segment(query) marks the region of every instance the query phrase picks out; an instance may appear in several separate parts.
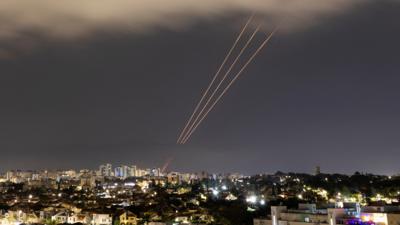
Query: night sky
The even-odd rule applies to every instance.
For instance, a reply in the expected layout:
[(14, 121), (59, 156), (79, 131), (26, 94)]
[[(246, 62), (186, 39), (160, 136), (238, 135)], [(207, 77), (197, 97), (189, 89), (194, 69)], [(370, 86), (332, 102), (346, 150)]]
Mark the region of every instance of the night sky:
[(0, 40), (0, 49), (8, 53), (0, 61), (0, 170), (17, 169), (95, 168), (102, 163), (137, 165), (145, 167), (159, 167), (170, 157), (174, 157), (171, 169), (181, 171), (238, 172), (248, 174), (281, 171), (311, 172), (320, 164), (322, 172), (352, 173), (356, 171), (391, 174), (400, 172), (400, 2), (391, 0), (378, 0), (364, 3), (345, 10), (314, 18), (314, 24), (295, 29), (278, 32), (271, 42), (199, 128), (186, 145), (176, 145), (176, 139), (198, 100), (202, 91), (208, 84), (249, 13), (232, 12), (209, 18), (196, 19), (179, 28), (156, 26), (145, 32), (122, 30), (98, 30), (88, 37), (67, 39), (49, 38), (35, 31), (26, 32), (24, 37), (17, 40)]

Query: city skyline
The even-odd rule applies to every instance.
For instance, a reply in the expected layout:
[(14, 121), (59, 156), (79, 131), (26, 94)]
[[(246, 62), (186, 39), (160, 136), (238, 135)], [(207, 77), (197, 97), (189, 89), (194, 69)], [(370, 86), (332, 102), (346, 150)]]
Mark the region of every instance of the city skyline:
[[(236, 6), (240, 9), (210, 9), (210, 1), (199, 10), (188, 11), (200, 16), (185, 20), (184, 24), (164, 24), (158, 18), (150, 18), (153, 24), (143, 31), (135, 28), (131, 30), (103, 24), (103, 20), (87, 22), (82, 15), (66, 20), (82, 19), (88, 26), (82, 28), (92, 33), (80, 37), (69, 39), (50, 23), (35, 25), (20, 23), (12, 32), (11, 39), (0, 30), (0, 171), (15, 169), (40, 169), (95, 168), (100, 163), (125, 164), (135, 163), (143, 167), (161, 167), (168, 158), (174, 158), (170, 166), (173, 170), (223, 172), (239, 172), (244, 174), (273, 173), (277, 170), (312, 173), (318, 164), (323, 172), (351, 174), (356, 171), (390, 175), (400, 173), (398, 162), (400, 146), (399, 63), (400, 41), (400, 4), (397, 0), (367, 1), (350, 6), (346, 4), (321, 9), (316, 6), (311, 10), (320, 12), (307, 18), (307, 11), (295, 16), (288, 15), (287, 27), (278, 32), (269, 45), (249, 67), (245, 73), (215, 108), (186, 145), (177, 145), (176, 140), (202, 92), (209, 82), (242, 26), (255, 7)], [(259, 14), (265, 17), (263, 32), (267, 33), (283, 16), (271, 16), (272, 10), (260, 10)], [(115, 17), (112, 24), (140, 21), (137, 17), (120, 19)], [(185, 13), (180, 10), (167, 12), (177, 16)], [(304, 22), (292, 25), (296, 18), (304, 18)], [(51, 18), (39, 18), (37, 24)], [(83, 27), (70, 27), (72, 32)], [(77, 12), (90, 14), (86, 9)], [(64, 21), (57, 17), (55, 22)]]
[(101, 168), (105, 166), (110, 166), (110, 176), (115, 177), (122, 177), (126, 178), (126, 176), (116, 175), (122, 170), (135, 170), (140, 172), (140, 177), (143, 176), (148, 175), (154, 171), (157, 170), (161, 177), (170, 173), (194, 174), (198, 174), (205, 173), (211, 175), (237, 175), (249, 177), (249, 176), (266, 175), (272, 175), (282, 173), (296, 173), (312, 175), (320, 174), (331, 175), (338, 175), (351, 176), (357, 174), (369, 175), (384, 176), (390, 177), (393, 176), (399, 176), (400, 173), (397, 172), (393, 173), (375, 173), (363, 170), (359, 170), (351, 171), (347, 173), (331, 172), (325, 171), (318, 165), (314, 167), (307, 171), (293, 171), (281, 169), (274, 171), (260, 171), (252, 173), (245, 173), (241, 171), (211, 171), (204, 168), (199, 170), (187, 170), (183, 168), (172, 168), (171, 166), (172, 162), (166, 163), (165, 161), (163, 165), (152, 165), (146, 166), (135, 163), (116, 163), (104, 162), (93, 167), (85, 166), (77, 168), (78, 167), (69, 167), (61, 168), (63, 167), (53, 168), (44, 167), (38, 168), (10, 168), (7, 170), (0, 170), (0, 175), (4, 175), (10, 172), (39, 172), (41, 173), (46, 171), (51, 172), (64, 172), (73, 171), (77, 173), (84, 171), (98, 172), (102, 170)]
[(240, 174), (211, 174), (204, 172), (194, 174), (174, 172), (163, 173), (159, 170), (143, 170), (135, 166), (128, 166), (115, 167), (115, 173), (111, 164), (99, 165), (98, 170), (62, 171), (9, 171), (5, 174), (0, 174), (0, 220), (2, 225), (28, 224), (59, 225), (63, 224), (86, 225), (245, 225), (268, 225), (286, 222), (297, 225), (317, 223), (321, 225), (351, 224), (358, 225), (384, 225), (397, 224), (400, 220), (400, 191), (399, 187), (400, 176), (385, 176), (356, 173), (350, 176), (338, 174), (323, 174), (318, 166), (313, 175), (301, 173), (290, 173), (260, 174), (252, 176), (244, 176)]

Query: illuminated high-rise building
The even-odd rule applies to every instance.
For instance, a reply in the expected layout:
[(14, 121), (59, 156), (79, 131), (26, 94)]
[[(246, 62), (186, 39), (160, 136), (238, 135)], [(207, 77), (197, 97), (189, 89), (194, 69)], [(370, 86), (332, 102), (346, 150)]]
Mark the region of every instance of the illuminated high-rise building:
[(110, 164), (103, 164), (105, 165), (100, 165), (99, 170), (99, 175), (102, 176), (112, 176), (113, 174), (112, 169), (112, 165)]

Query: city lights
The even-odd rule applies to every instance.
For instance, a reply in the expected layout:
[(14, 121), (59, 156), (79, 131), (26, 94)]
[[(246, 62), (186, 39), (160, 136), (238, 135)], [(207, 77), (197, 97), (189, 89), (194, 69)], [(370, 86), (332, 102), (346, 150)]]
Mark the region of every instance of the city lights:
[[(215, 219), (206, 206), (211, 205), (216, 208), (226, 206), (229, 211), (230, 204), (235, 205), (244, 210), (255, 215), (262, 214), (264, 210), (271, 208), (271, 213), (284, 213), (295, 221), (289, 221), (291, 225), (302, 225), (295, 222), (313, 223), (317, 215), (319, 221), (328, 221), (329, 225), (340, 224), (342, 220), (344, 225), (390, 225), (385, 206), (379, 209), (368, 205), (367, 201), (390, 205), (398, 202), (398, 191), (395, 178), (382, 177), (380, 184), (375, 178), (375, 184), (379, 187), (394, 182), (387, 189), (381, 188), (379, 193), (369, 194), (364, 193), (359, 190), (355, 193), (342, 192), (343, 189), (351, 189), (338, 182), (343, 187), (337, 188), (325, 187), (325, 177), (319, 178), (313, 177), (312, 182), (308, 182), (311, 175), (272, 175), (257, 177), (238, 175), (232, 179), (232, 175), (206, 175), (200, 178), (198, 175), (173, 172), (174, 178), (168, 174), (161, 176), (150, 176), (150, 174), (138, 177), (129, 177), (125, 179), (114, 175), (101, 176), (100, 170), (92, 172), (85, 170), (81, 172), (68, 171), (71, 177), (64, 175), (62, 183), (58, 178), (65, 171), (58, 171), (54, 173), (54, 179), (59, 182), (49, 182), (49, 171), (43, 173), (35, 172), (36, 181), (31, 187), (29, 180), (17, 185), (9, 181), (0, 184), (0, 192), (8, 201), (3, 204), (17, 208), (18, 211), (9, 210), (11, 220), (0, 214), (0, 225), (31, 224), (41, 224), (42, 220), (38, 217), (30, 216), (27, 210), (31, 206), (47, 207), (52, 206), (54, 202), (61, 202), (60, 210), (51, 213), (48, 220), (63, 223), (77, 220), (78, 216), (86, 220), (80, 221), (85, 225), (114, 225), (112, 218), (118, 216), (116, 210), (112, 215), (91, 211), (91, 207), (102, 207), (108, 210), (129, 208), (134, 205), (139, 205), (144, 210), (139, 216), (135, 215), (139, 221), (152, 215), (156, 220), (160, 220), (162, 213), (156, 215), (146, 209), (157, 209), (161, 201), (170, 212), (169, 216), (180, 225), (184, 222), (191, 223), (200, 219), (207, 224), (211, 224)], [(295, 203), (301, 203), (293, 215), (283, 203), (289, 200)], [(271, 216), (263, 219), (263, 224), (280, 224), (279, 219), (284, 218)], [(352, 177), (341, 176), (340, 179), (347, 185)], [(318, 209), (316, 203), (305, 203), (315, 201), (328, 208)], [(24, 191), (13, 189), (19, 185), (25, 186)], [(39, 185), (48, 185), (46, 189), (35, 189)], [(276, 218), (277, 221), (264, 222), (269, 218)], [(169, 202), (179, 205), (179, 207), (170, 207)], [(95, 224), (102, 219), (110, 222)], [(274, 182), (279, 181), (282, 176), (284, 184)], [(341, 218), (342, 214), (353, 219)], [(87, 224), (86, 219), (94, 221)], [(82, 210), (89, 212), (81, 215)], [(111, 163), (106, 168), (112, 169)], [(46, 196), (43, 201), (39, 196)], [(13, 176), (20, 176), (17, 172)], [(300, 185), (296, 180), (301, 180)], [(392, 206), (391, 210), (397, 211)], [(9, 174), (10, 179), (14, 178)], [(277, 206), (273, 205), (282, 202)]]
[(253, 196), (250, 196), (246, 198), (246, 202), (254, 204), (257, 202), (257, 196), (251, 195)]

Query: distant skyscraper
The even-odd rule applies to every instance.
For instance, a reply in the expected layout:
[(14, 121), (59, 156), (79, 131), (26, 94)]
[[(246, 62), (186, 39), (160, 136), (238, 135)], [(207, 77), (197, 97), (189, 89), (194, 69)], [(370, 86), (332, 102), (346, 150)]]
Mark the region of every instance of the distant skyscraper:
[(114, 171), (115, 176), (121, 178), (125, 179), (125, 178), (133, 176), (132, 173), (132, 168), (128, 166), (124, 165), (123, 165), (119, 167), (114, 168), (116, 169)]
[(117, 177), (122, 178), (124, 175), (123, 167), (115, 167), (114, 172), (115, 177)]
[(315, 173), (315, 175), (319, 175), (321, 172), (320, 166), (316, 166)]
[(123, 170), (123, 178), (131, 177), (132, 176), (131, 173), (131, 167), (124, 165), (122, 166)]
[(112, 173), (112, 165), (110, 164), (103, 164), (105, 165), (100, 165), (99, 170), (99, 175), (104, 176), (110, 176), (114, 175)]
[(152, 170), (151, 168), (150, 175), (151, 176), (160, 176), (161, 173), (160, 168), (153, 168)]
[(137, 166), (136, 165), (132, 165), (130, 168), (129, 175), (129, 177), (134, 177), (138, 176), (137, 173)]

